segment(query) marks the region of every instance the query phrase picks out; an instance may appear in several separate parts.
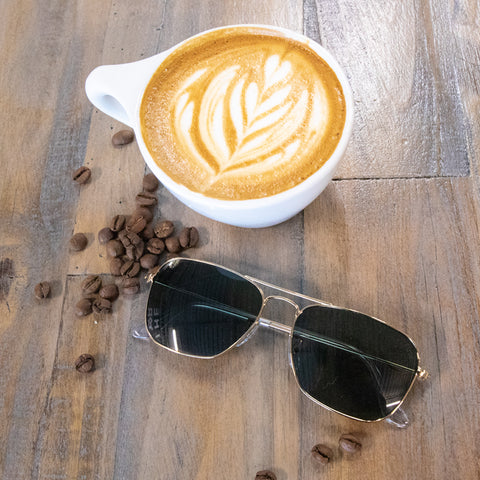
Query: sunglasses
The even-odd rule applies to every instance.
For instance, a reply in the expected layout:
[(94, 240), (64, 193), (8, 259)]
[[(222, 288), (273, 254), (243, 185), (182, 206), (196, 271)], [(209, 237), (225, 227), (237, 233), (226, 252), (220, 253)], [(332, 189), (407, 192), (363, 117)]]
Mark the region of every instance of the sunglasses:
[[(404, 334), (381, 321), (365, 314), (332, 305), (273, 285), (215, 264), (186, 258), (175, 258), (168, 261), (147, 277), (151, 285), (146, 312), (146, 329), (150, 338), (156, 343), (173, 352), (191, 357), (211, 359), (245, 343), (260, 325), (288, 334), (290, 343), (289, 361), (300, 390), (313, 401), (328, 409), (353, 419), (372, 422), (392, 416), (399, 408), (417, 377), (424, 379), (429, 374), (419, 367), (419, 356), (413, 341)], [(295, 321), (292, 327), (261, 317), (264, 308), (271, 299), (286, 301), (295, 307)], [(259, 285), (274, 290), (282, 294), (265, 296)], [(302, 309), (289, 297), (297, 297), (308, 304)]]

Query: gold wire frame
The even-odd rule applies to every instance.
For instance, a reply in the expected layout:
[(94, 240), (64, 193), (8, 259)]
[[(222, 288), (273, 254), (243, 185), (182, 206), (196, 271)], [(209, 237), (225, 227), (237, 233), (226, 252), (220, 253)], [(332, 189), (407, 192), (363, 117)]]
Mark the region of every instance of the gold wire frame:
[[(208, 359), (214, 359), (243, 344), (255, 333), (260, 325), (289, 335), (289, 345), (288, 360), (298, 387), (305, 396), (318, 405), (330, 411), (351, 419), (368, 423), (383, 421), (394, 415), (400, 408), (413, 386), (417, 378), (422, 381), (428, 377), (428, 372), (420, 366), (420, 357), (414, 341), (407, 335), (383, 321), (368, 314), (372, 319), (384, 324), (404, 335), (412, 344), (415, 348), (417, 356), (417, 369), (408, 389), (397, 405), (388, 415), (372, 420), (367, 420), (351, 416), (326, 405), (316, 399), (306, 392), (301, 386), (294, 367), (292, 353), (293, 332), (294, 328), (276, 321), (261, 318), (263, 310), (270, 300), (274, 299), (286, 302), (295, 307), (294, 326), (298, 317), (305, 309), (315, 305), (320, 305), (361, 314), (362, 313), (352, 309), (348, 309), (290, 290), (280, 287), (244, 274), (212, 262), (181, 257), (177, 257), (169, 260), (157, 267), (146, 276), (147, 282), (152, 284), (149, 291), (149, 298), (155, 276), (162, 269), (172, 263), (185, 262), (201, 263), (219, 268), (234, 274), (252, 283), (260, 292), (262, 299), (262, 305), (256, 319), (244, 334), (233, 344), (221, 352), (212, 356), (202, 356), (185, 353), (168, 347), (155, 340), (148, 329), (147, 318), (147, 308), (145, 314), (145, 328), (150, 339), (156, 344), (167, 350), (177, 354), (193, 358)], [(292, 299), (278, 295), (265, 296), (264, 292), (259, 285), (273, 289), (286, 294), (312, 302), (301, 309)]]

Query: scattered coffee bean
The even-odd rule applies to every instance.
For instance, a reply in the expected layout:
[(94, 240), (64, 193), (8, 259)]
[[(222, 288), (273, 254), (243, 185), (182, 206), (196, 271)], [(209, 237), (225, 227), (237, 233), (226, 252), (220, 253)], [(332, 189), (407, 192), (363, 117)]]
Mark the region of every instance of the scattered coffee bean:
[(98, 292), (98, 291), (101, 287), (102, 283), (101, 278), (97, 275), (90, 275), (82, 282), (81, 287), (83, 292), (87, 294), (92, 294)]
[(148, 192), (141, 192), (139, 193), (138, 193), (135, 200), (136, 200), (136, 204), (141, 207), (149, 207), (154, 206), (156, 205), (158, 201), (157, 197), (154, 193)]
[(134, 138), (134, 132), (130, 130), (120, 130), (114, 134), (112, 138), (112, 142), (113, 146), (117, 147), (121, 147), (125, 145), (133, 142)]
[(103, 245), (107, 243), (115, 237), (115, 233), (108, 227), (106, 227), (101, 229), (98, 233), (98, 239), (99, 243)]
[(78, 301), (75, 307), (75, 314), (79, 317), (87, 316), (88, 315), (92, 313), (92, 300), (88, 298), (83, 298), (79, 301)]
[(258, 472), (257, 473), (255, 479), (256, 480), (275, 480), (277, 479), (276, 475), (272, 472), (268, 470), (263, 470)]
[(159, 238), (163, 239), (169, 237), (174, 231), (174, 225), (171, 221), (165, 220), (167, 221), (160, 221), (155, 224), (154, 229), (155, 235)]
[(148, 223), (147, 225), (141, 233), (142, 238), (148, 241), (149, 240), (153, 238), (155, 236), (152, 223)]
[(118, 238), (121, 242), (125, 248), (131, 245), (136, 245), (142, 242), (141, 238), (137, 233), (133, 232), (129, 232), (125, 230), (123, 230), (118, 234)]
[(137, 207), (134, 212), (133, 216), (139, 215), (137, 216), (143, 216), (145, 219), (147, 223), (152, 221), (153, 219), (153, 215), (152, 210), (146, 207)]
[(353, 454), (358, 452), (361, 450), (362, 446), (361, 442), (352, 434), (342, 434), (339, 440), (339, 446), (342, 451), (348, 454)]
[(194, 227), (186, 227), (180, 232), (179, 237), (179, 241), (182, 248), (190, 248), (195, 247), (198, 242), (199, 238), (198, 230)]
[(159, 182), (155, 175), (151, 173), (148, 174), (143, 177), (143, 187), (145, 191), (151, 192), (156, 191), (159, 185)]
[(165, 244), (163, 240), (159, 238), (151, 238), (147, 243), (146, 247), (149, 252), (153, 254), (161, 254), (165, 249)]
[(120, 285), (122, 290), (122, 293), (128, 295), (132, 295), (138, 293), (140, 286), (139, 279), (137, 278), (128, 278), (124, 277)]
[(165, 239), (165, 245), (168, 252), (172, 253), (176, 253), (180, 251), (181, 250), (181, 246), (178, 237), (169, 237)]
[(135, 277), (139, 274), (140, 270), (140, 263), (132, 260), (129, 260), (123, 264), (121, 268), (121, 275), (130, 278)]
[(83, 184), (87, 182), (90, 179), (91, 175), (91, 170), (87, 167), (83, 166), (74, 171), (72, 178), (75, 182), (79, 184)]
[(333, 457), (333, 453), (332, 449), (325, 445), (321, 444), (317, 444), (311, 449), (312, 456), (316, 461), (323, 465), (326, 465)]
[(76, 251), (81, 251), (85, 249), (87, 245), (88, 241), (86, 236), (82, 233), (76, 233), (71, 237), (70, 242), (69, 240), (71, 250)]
[(120, 232), (124, 227), (126, 221), (126, 217), (123, 215), (117, 215), (112, 218), (112, 219), (109, 226), (112, 231), (115, 232)]
[(145, 227), (147, 223), (147, 221), (143, 215), (139, 214), (135, 214), (130, 217), (130, 218), (126, 224), (125, 230), (129, 233), (134, 232), (132, 233), (137, 233), (137, 234), (142, 231)]
[(158, 256), (150, 253), (143, 255), (140, 259), (140, 263), (141, 267), (148, 270), (152, 268), (157, 265), (158, 261)]
[(37, 299), (44, 299), (48, 297), (50, 293), (51, 289), (49, 282), (43, 281), (39, 283), (34, 287), (34, 294)]
[(97, 299), (98, 295), (98, 293), (87, 293), (84, 291), (82, 291), (82, 298), (88, 299), (92, 303)]
[(120, 257), (116, 257), (111, 259), (110, 264), (110, 271), (112, 275), (116, 276), (120, 276), (121, 274), (121, 268), (124, 262), (123, 261)]
[(117, 299), (119, 295), (119, 291), (117, 286), (114, 284), (107, 284), (102, 287), (99, 292), (100, 297), (101, 297), (108, 300), (113, 301)]
[(124, 246), (121, 241), (117, 239), (113, 239), (108, 242), (106, 246), (107, 254), (111, 257), (118, 257), (124, 254), (125, 250)]
[(131, 260), (138, 261), (142, 256), (144, 252), (144, 242), (142, 241), (134, 245), (129, 245), (126, 249), (126, 253), (127, 257)]
[(76, 370), (82, 373), (87, 373), (93, 371), (95, 366), (95, 361), (93, 356), (89, 354), (83, 354), (78, 357), (78, 358), (75, 363), (75, 366)]
[(112, 309), (112, 305), (111, 301), (105, 298), (99, 297), (93, 302), (92, 307), (92, 309), (95, 314), (107, 314), (111, 313)]

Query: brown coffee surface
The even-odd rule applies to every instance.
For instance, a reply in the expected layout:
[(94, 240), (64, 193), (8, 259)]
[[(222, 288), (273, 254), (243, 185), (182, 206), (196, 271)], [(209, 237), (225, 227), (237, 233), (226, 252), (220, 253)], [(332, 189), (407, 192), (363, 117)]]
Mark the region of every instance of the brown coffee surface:
[(277, 194), (300, 183), (314, 173), (330, 158), (340, 139), (345, 121), (346, 108), (342, 87), (334, 72), (317, 54), (299, 42), (283, 37), (267, 29), (245, 28), (214, 32), (187, 41), (163, 62), (150, 81), (143, 96), (140, 112), (142, 133), (148, 150), (161, 169), (177, 182), (196, 192), (219, 199), (240, 200), (259, 198)]

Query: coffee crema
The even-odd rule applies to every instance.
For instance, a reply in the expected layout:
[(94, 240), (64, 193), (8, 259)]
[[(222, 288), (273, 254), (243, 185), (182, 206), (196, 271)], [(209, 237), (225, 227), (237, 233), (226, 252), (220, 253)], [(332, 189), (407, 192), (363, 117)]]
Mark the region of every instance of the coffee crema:
[(339, 142), (344, 128), (346, 113), (345, 99), (340, 82), (328, 64), (307, 46), (267, 29), (246, 27), (214, 31), (186, 42), (163, 61), (146, 88), (140, 109), (142, 136), (151, 155), (160, 168), (175, 181), (196, 192), (219, 199), (232, 200), (254, 199), (274, 195), (294, 187), (316, 172), (331, 156)]

